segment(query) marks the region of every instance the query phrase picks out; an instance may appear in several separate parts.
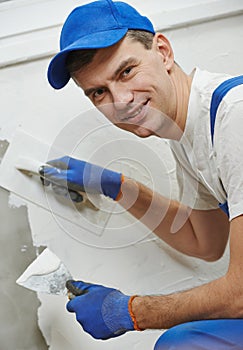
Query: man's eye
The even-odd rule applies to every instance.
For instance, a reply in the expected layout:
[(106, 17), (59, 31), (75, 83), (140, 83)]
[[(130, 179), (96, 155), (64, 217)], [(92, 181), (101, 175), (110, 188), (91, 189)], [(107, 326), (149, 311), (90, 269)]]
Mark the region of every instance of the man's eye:
[(97, 89), (94, 93), (94, 97), (99, 97), (104, 93), (104, 89), (100, 88), (101, 89)]
[(122, 76), (126, 76), (131, 72), (132, 68), (133, 67), (129, 67), (127, 68), (123, 71)]

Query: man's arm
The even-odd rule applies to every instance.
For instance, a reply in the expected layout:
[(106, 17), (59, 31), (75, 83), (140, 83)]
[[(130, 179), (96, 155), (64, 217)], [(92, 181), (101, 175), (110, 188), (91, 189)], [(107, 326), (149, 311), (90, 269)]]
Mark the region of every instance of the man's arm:
[(178, 324), (190, 321), (196, 320), (226, 318), (243, 318), (243, 223), (243, 215), (232, 220), (230, 227), (230, 263), (228, 271), (225, 276), (206, 284), (187, 291), (164, 296), (152, 296), (136, 297), (133, 301), (132, 308), (136, 318), (138, 326), (142, 329), (166, 329)]
[(202, 210), (193, 210), (188, 207), (154, 192), (145, 186), (131, 179), (125, 177), (121, 174), (84, 161), (65, 156), (48, 162), (48, 166), (41, 167), (40, 172), (41, 177), (47, 185), (51, 183), (58, 187), (59, 186), (67, 188), (68, 194), (71, 191), (84, 191), (88, 193), (101, 193), (117, 201), (136, 218), (142, 222), (152, 231), (174, 248), (185, 254), (211, 261), (218, 259), (223, 254), (228, 238), (229, 226), (227, 217), (220, 209), (204, 211)]
[(68, 311), (75, 313), (77, 320), (84, 330), (97, 339), (107, 339), (121, 335), (128, 331), (150, 329), (167, 329), (179, 324), (196, 320), (232, 318), (243, 318), (243, 286), (242, 282), (243, 276), (243, 216), (233, 219), (231, 224), (230, 261), (229, 269), (225, 276), (196, 288), (186, 291), (168, 295), (152, 296), (128, 296), (115, 289), (99, 285), (92, 284), (81, 281), (69, 281), (69, 289), (71, 284), (74, 288), (70, 290), (75, 296), (78, 289), (78, 296), (68, 302), (67, 307)]
[(129, 178), (125, 178), (121, 188), (122, 197), (118, 202), (136, 218), (142, 222), (158, 236), (171, 246), (182, 253), (209, 261), (213, 261), (219, 259), (223, 253), (228, 240), (229, 230), (229, 224), (228, 217), (223, 213), (221, 209), (209, 210), (194, 210), (173, 200), (166, 198), (159, 194), (154, 192), (145, 186)]

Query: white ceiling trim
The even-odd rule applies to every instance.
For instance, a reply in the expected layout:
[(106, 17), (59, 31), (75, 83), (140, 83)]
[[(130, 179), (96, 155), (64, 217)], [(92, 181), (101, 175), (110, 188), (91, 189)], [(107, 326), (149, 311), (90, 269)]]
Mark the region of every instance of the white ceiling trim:
[[(85, 2), (84, 1), (72, 0), (15, 0), (5, 2), (0, 4), (0, 68), (16, 64), (30, 61), (54, 55), (58, 50), (58, 39), (62, 24), (69, 12), (75, 7)], [(195, 3), (195, 5), (187, 6), (185, 4), (183, 8), (166, 11), (161, 11), (161, 7), (155, 8), (153, 13), (149, 16), (157, 30), (165, 31), (226, 17), (243, 14), (243, 0), (216, 0), (212, 1), (202, 0), (202, 3)]]

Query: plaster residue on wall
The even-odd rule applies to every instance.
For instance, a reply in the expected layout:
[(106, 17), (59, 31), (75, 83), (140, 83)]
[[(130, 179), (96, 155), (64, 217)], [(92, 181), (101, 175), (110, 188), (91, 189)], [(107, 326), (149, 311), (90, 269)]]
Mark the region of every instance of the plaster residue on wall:
[(9, 145), (9, 142), (6, 140), (2, 140), (4, 141), (0, 141), (0, 162), (1, 162), (4, 155)]

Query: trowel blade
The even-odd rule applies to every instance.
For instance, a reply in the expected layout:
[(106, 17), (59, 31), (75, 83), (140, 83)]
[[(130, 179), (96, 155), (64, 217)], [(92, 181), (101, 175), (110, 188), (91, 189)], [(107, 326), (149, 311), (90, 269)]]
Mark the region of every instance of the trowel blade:
[(65, 286), (67, 280), (72, 279), (72, 276), (65, 265), (60, 260), (56, 255), (47, 248), (28, 266), (28, 267), (21, 276), (17, 279), (16, 283), (24, 287), (40, 293), (45, 293), (59, 295), (67, 295), (67, 290)]

